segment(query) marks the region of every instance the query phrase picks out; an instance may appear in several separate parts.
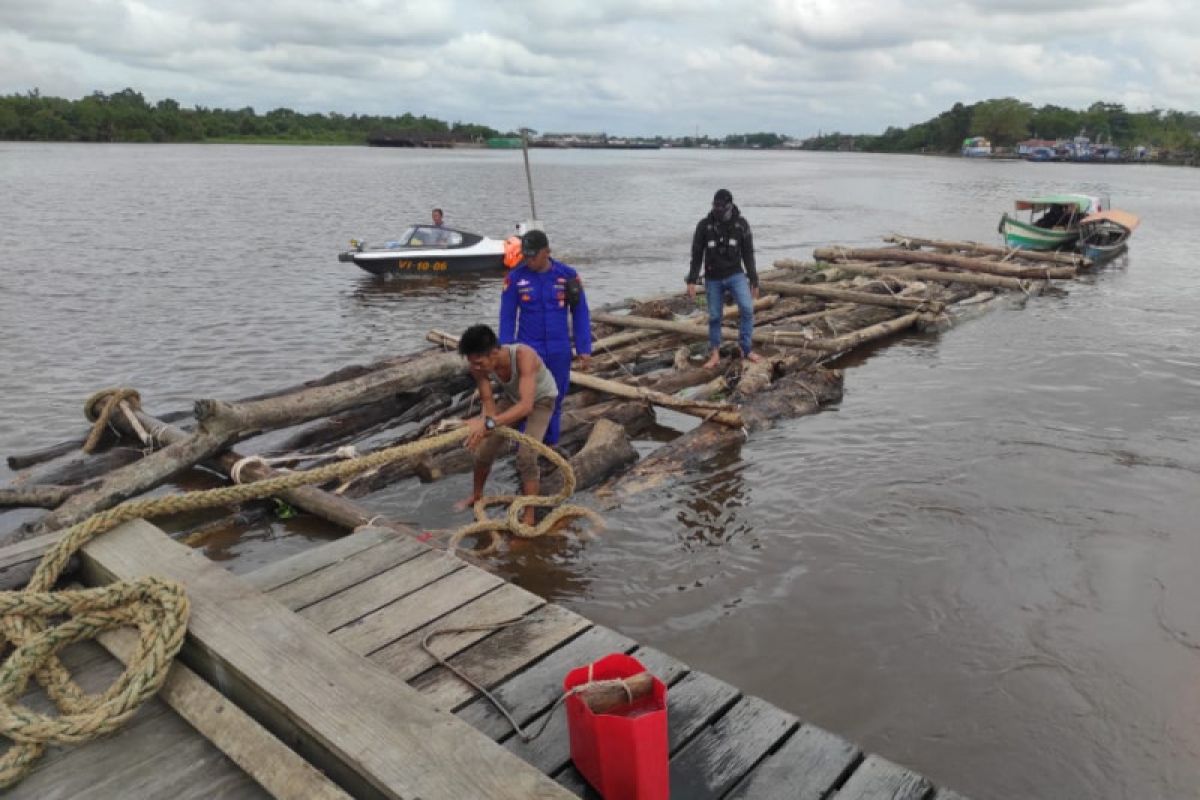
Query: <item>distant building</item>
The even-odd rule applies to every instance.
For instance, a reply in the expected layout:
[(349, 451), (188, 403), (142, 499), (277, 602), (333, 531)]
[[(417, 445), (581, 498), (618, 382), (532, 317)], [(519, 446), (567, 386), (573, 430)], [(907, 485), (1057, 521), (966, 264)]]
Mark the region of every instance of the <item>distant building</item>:
[(1052, 151), (1056, 149), (1058, 145), (1057, 140), (1031, 138), (1017, 143), (1016, 148), (1017, 155), (1027, 156), (1032, 155), (1035, 150), (1044, 148)]

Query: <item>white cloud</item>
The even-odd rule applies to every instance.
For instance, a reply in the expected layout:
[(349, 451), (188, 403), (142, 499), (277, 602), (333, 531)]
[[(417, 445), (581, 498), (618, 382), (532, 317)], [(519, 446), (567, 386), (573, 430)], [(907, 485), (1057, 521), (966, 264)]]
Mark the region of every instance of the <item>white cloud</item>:
[(528, 0), (503, 4), (478, 0), (256, 0), (10, 0), (0, 3), (0, 91), (76, 96), (132, 86), (152, 100), (170, 96), (187, 105), (398, 114), (406, 111), (509, 128), (524, 123), (543, 130), (606, 129), (611, 133), (723, 133), (761, 129), (804, 135), (822, 129), (873, 132), (926, 119), (952, 104), (1005, 96), (1078, 107), (1100, 100), (1122, 102), (1133, 108), (1200, 109), (1200, 9), (1172, 0), (1092, 0), (1083, 7), (1024, 0), (743, 0)]

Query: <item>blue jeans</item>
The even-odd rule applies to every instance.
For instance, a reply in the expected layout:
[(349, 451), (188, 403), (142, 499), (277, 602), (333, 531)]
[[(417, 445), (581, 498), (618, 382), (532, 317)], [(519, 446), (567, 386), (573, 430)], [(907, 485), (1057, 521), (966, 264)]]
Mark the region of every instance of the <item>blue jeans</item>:
[(738, 273), (723, 279), (706, 279), (706, 295), (708, 310), (709, 334), (709, 342), (711, 350), (717, 350), (721, 345), (723, 298), (723, 294), (728, 289), (731, 293), (739, 309), (739, 344), (743, 357), (750, 354), (752, 345), (753, 319), (753, 304), (749, 282), (745, 273)]

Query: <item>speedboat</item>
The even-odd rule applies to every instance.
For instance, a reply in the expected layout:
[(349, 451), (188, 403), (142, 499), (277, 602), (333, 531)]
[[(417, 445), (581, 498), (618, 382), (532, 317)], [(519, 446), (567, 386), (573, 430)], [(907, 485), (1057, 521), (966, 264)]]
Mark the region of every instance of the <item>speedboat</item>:
[(1073, 246), (1079, 238), (1081, 221), (1087, 214), (1102, 212), (1108, 204), (1099, 197), (1079, 194), (1057, 194), (1019, 200), (1015, 202), (1015, 210), (1029, 212), (1028, 222), (1005, 213), (1000, 221), (999, 231), (1004, 237), (1006, 245), (1012, 248), (1034, 250), (1052, 250)]
[(338, 257), (339, 262), (351, 262), (374, 275), (397, 274), (449, 274), (504, 269), (505, 241), (459, 230), (431, 225), (415, 225), (408, 228), (396, 239), (373, 247), (357, 239), (351, 239), (351, 249), (340, 253)]
[(1083, 256), (1095, 263), (1102, 263), (1123, 252), (1133, 231), (1140, 224), (1140, 219), (1132, 213), (1116, 209), (1111, 209), (1086, 216), (1080, 223), (1080, 235), (1078, 248)]

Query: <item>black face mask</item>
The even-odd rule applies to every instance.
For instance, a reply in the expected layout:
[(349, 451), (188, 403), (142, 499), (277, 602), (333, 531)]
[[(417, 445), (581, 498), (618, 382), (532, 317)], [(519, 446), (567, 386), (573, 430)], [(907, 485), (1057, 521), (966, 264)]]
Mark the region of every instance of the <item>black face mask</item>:
[(713, 211), (714, 217), (724, 222), (728, 222), (732, 219), (733, 213), (733, 203), (728, 203), (726, 204), (713, 204)]

